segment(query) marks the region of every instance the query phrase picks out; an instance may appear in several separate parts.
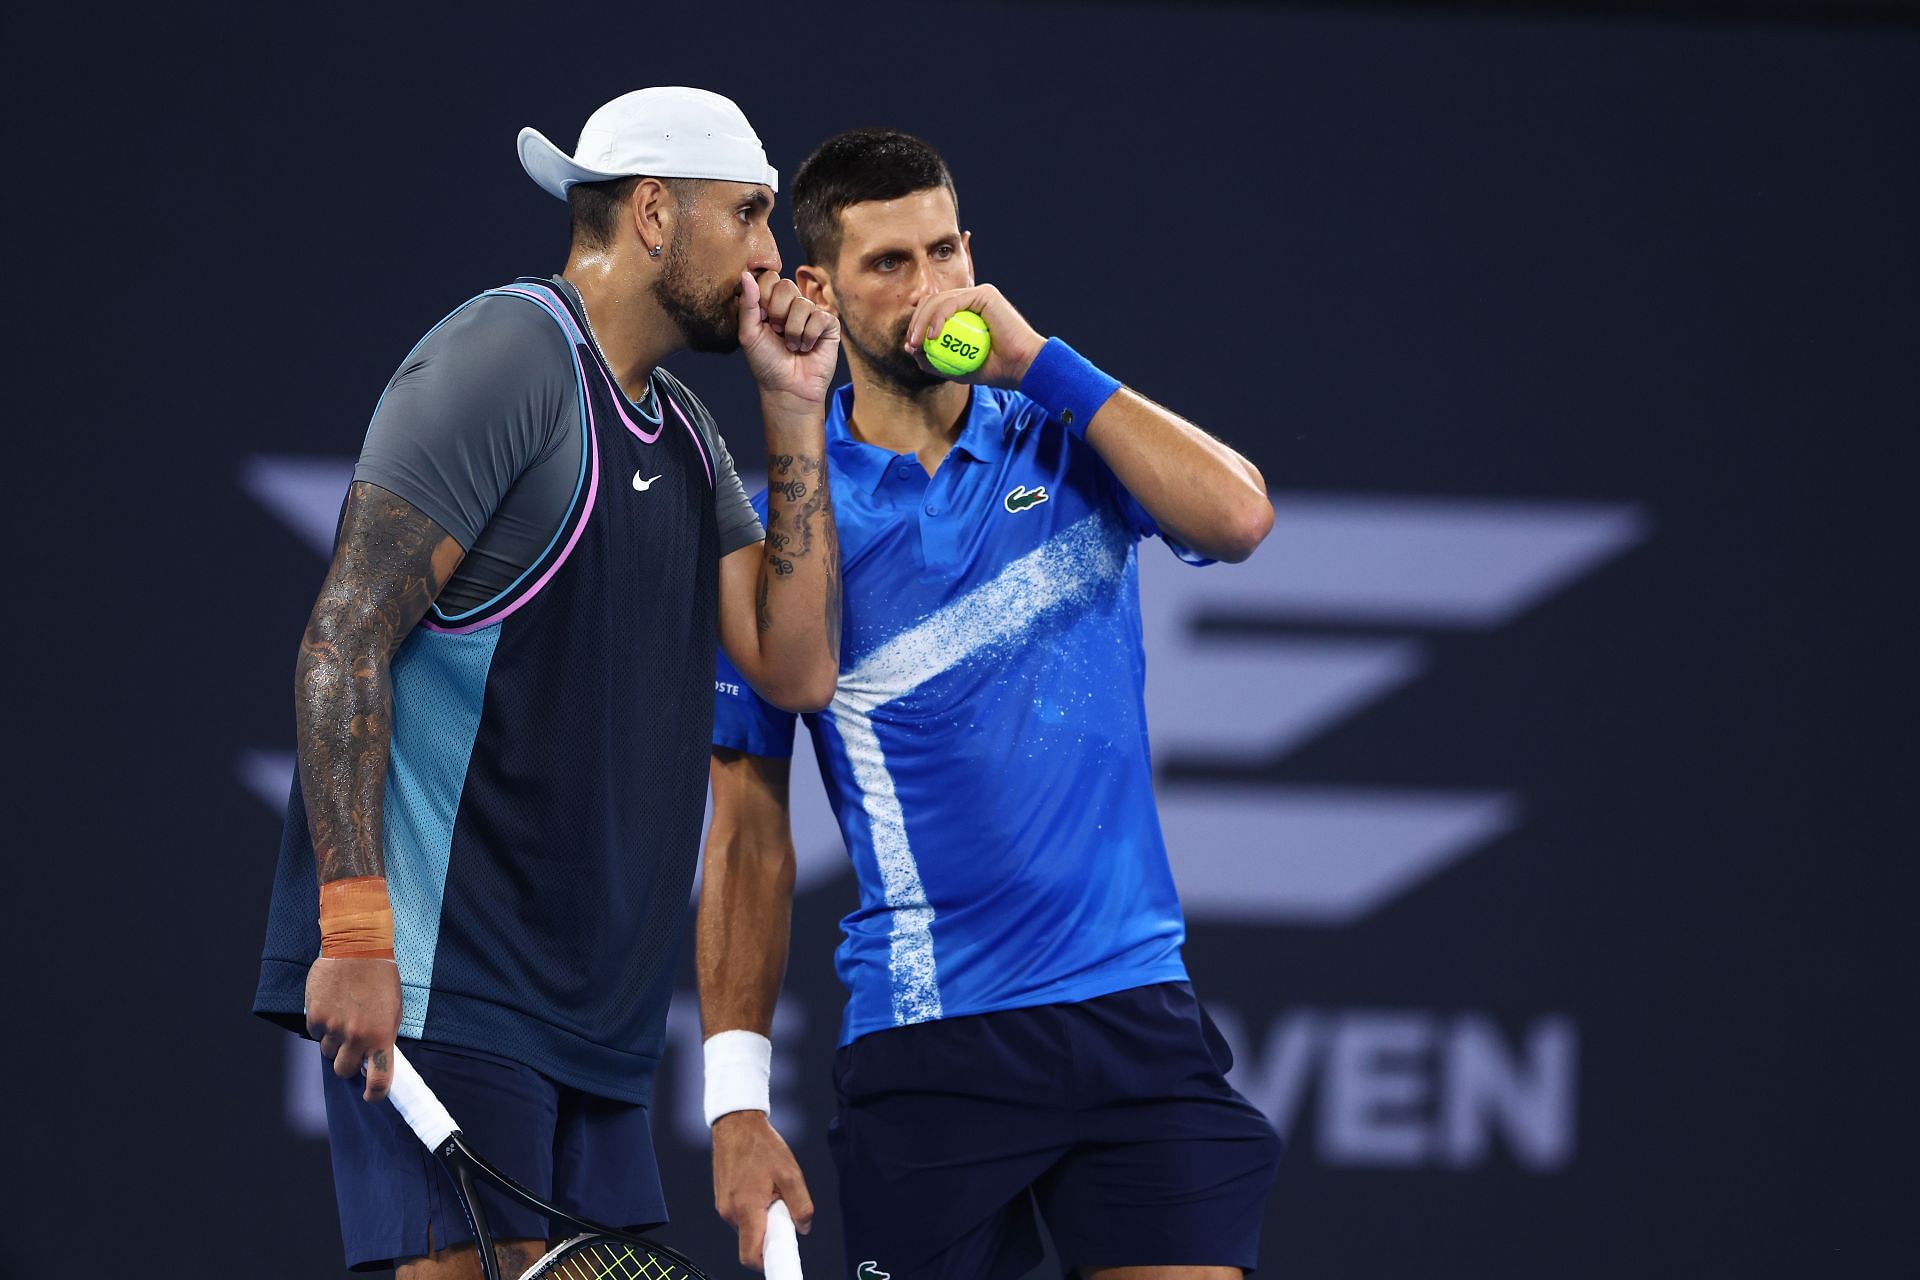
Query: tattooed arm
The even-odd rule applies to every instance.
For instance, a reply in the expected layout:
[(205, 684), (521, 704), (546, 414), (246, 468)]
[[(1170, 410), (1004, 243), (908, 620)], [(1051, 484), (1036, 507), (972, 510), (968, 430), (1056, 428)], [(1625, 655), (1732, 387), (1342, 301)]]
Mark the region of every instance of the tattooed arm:
[[(383, 898), (382, 810), (391, 728), (390, 658), (399, 643), (420, 619), (464, 555), (459, 543), (409, 503), (373, 485), (359, 481), (351, 487), (333, 562), (303, 636), (296, 674), (297, 760), (323, 902), (333, 886)], [(389, 959), (327, 956), (324, 949), (309, 971), (306, 993), (307, 1025), (342, 1078), (351, 1078), (368, 1061), (367, 1100), (383, 1097), (390, 1082), (390, 1054), (400, 1018), (400, 991), (396, 965)]]
[(733, 552), (721, 562), (720, 632), (727, 655), (763, 698), (789, 711), (819, 710), (831, 699), (837, 678), (842, 606), (838, 541), (822, 451), (803, 453), (770, 453), (766, 540)]
[(765, 542), (735, 551), (721, 562), (719, 630), (727, 655), (763, 698), (789, 711), (822, 709), (832, 697), (838, 673), (841, 618), (839, 547), (827, 475), (824, 436), (825, 402), (837, 361), (839, 330), (834, 318), (802, 297), (793, 282), (770, 274), (743, 277), (740, 344), (759, 387), (768, 453), (769, 492)]

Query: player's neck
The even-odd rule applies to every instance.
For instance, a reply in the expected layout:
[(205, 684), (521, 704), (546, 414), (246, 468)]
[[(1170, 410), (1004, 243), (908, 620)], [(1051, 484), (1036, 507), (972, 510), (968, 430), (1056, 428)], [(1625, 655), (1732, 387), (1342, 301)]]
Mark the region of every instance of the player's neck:
[(575, 252), (561, 274), (578, 291), (587, 314), (590, 334), (626, 395), (637, 404), (645, 401), (652, 371), (664, 359), (685, 344), (679, 329), (659, 306), (650, 289), (623, 268), (618, 255)]
[(971, 402), (971, 386), (946, 381), (933, 386), (909, 389), (880, 377), (849, 352), (849, 364), (853, 387), (850, 428), (858, 440), (897, 453), (916, 453), (931, 473), (964, 429)]

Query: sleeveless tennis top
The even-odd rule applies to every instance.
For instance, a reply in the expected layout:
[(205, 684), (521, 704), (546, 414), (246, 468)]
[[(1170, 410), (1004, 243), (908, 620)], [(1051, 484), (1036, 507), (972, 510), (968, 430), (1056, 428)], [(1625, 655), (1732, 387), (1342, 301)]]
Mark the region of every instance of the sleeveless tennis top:
[[(624, 1101), (649, 1102), (688, 906), (703, 814), (717, 631), (715, 465), (685, 388), (661, 370), (653, 374), (657, 422), (636, 410), (598, 356), (570, 300), (545, 280), (526, 278), (485, 294), (540, 308), (567, 337), (583, 426), (574, 501), (543, 555), (495, 597), (457, 614), (433, 608), (392, 659), (393, 727), (384, 804), (384, 853), (404, 1000), (400, 1036), (500, 1053), (573, 1087)], [(297, 775), (282, 839), (255, 1012), (302, 1030), (305, 974), (319, 947), (314, 856)]]

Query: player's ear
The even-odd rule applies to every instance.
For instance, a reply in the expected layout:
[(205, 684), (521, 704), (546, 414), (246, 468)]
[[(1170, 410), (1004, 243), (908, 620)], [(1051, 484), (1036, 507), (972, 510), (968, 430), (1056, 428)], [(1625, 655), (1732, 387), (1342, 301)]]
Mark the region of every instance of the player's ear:
[(809, 264), (799, 266), (794, 272), (794, 281), (806, 299), (826, 311), (837, 316), (837, 310), (830, 277), (823, 269)]
[(971, 231), (963, 230), (961, 234), (961, 253), (965, 259), (966, 275), (968, 286), (975, 284), (978, 278), (975, 270), (973, 256), (971, 250)]
[(630, 224), (647, 250), (654, 256), (659, 256), (654, 251), (664, 248), (672, 232), (680, 204), (664, 181), (644, 176), (635, 185), (629, 196), (627, 210)]

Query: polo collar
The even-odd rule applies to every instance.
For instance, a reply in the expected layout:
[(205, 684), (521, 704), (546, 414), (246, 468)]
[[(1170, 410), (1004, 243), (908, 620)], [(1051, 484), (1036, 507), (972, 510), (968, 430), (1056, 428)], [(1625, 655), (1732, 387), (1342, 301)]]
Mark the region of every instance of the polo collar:
[[(848, 425), (853, 405), (853, 387), (850, 382), (837, 389), (831, 398), (826, 419), (826, 431), (830, 454), (847, 478), (870, 493), (876, 493), (890, 466), (905, 455), (854, 438)], [(967, 419), (952, 448), (973, 460), (985, 462), (997, 461), (1004, 456), (1011, 436), (1025, 424), (1012, 424), (1000, 413), (1000, 405), (983, 387), (972, 387)]]

